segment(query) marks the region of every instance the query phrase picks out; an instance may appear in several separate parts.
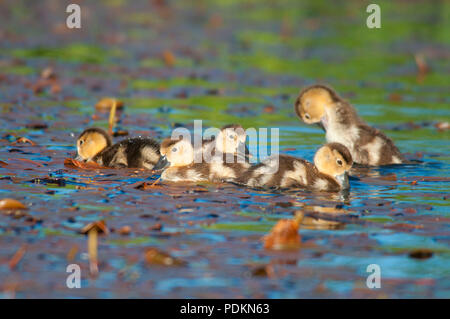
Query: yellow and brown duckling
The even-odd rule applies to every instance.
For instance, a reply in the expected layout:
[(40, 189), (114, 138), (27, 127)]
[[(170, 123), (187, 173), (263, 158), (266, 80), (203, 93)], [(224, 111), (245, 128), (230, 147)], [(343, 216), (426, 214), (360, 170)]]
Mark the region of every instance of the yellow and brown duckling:
[(217, 135), (210, 140), (203, 141), (201, 149), (196, 149), (195, 152), (201, 152), (203, 159), (207, 161), (216, 156), (221, 156), (224, 158), (225, 154), (229, 156), (236, 156), (243, 161), (248, 162), (251, 155), (246, 145), (246, 133), (244, 128), (238, 124), (230, 124), (222, 127)]
[(391, 139), (378, 130), (368, 125), (360, 118), (352, 105), (343, 99), (330, 87), (323, 85), (314, 85), (306, 88), (301, 91), (295, 103), (295, 109), (296, 113), (301, 120), (308, 124), (318, 123), (323, 128), (326, 133), (326, 140), (330, 143), (335, 142), (340, 143), (346, 146), (350, 152), (355, 163), (367, 165), (378, 165), (399, 164), (404, 161), (403, 157), (400, 152)]
[(329, 143), (319, 148), (314, 157), (314, 164), (302, 159), (284, 155), (273, 156), (258, 164), (249, 168), (243, 175), (236, 180), (237, 183), (253, 187), (282, 188), (303, 188), (321, 191), (338, 191), (349, 188), (348, 176), (348, 172), (352, 166), (352, 157), (349, 151), (344, 145), (337, 143)]
[(91, 161), (95, 162), (100, 165), (107, 167), (120, 168), (138, 168), (153, 169), (154, 165), (158, 162), (160, 155), (159, 150), (160, 146), (158, 142), (150, 138), (137, 137), (123, 140), (113, 145), (110, 136), (103, 130), (99, 128), (89, 128), (81, 133), (77, 140), (77, 160), (86, 162)]
[(178, 139), (166, 138), (161, 144), (160, 152), (161, 156), (154, 169), (165, 169), (160, 176), (162, 180), (175, 182), (184, 181), (189, 181), (193, 182), (206, 181), (218, 182), (225, 181), (232, 181), (237, 178), (242, 171), (249, 168), (250, 164), (243, 162), (238, 162), (236, 155), (232, 156), (233, 161), (229, 162), (222, 160), (229, 154), (224, 154), (224, 157), (220, 156), (213, 156), (209, 162), (203, 161), (199, 163), (194, 163), (194, 149), (190, 141), (183, 139)]

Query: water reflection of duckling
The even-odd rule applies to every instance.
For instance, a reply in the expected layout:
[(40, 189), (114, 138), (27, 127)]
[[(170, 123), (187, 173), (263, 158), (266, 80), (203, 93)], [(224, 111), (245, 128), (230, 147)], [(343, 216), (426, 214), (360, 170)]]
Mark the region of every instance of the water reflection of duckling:
[(126, 167), (133, 168), (140, 168), (153, 169), (153, 167), (159, 159), (160, 155), (159, 150), (159, 144), (154, 139), (139, 137), (126, 139), (112, 145), (111, 138), (104, 130), (97, 128), (89, 128), (82, 132), (77, 140), (77, 148), (78, 154), (76, 159), (80, 161), (93, 161), (100, 165), (107, 167), (122, 168)]
[(230, 163), (224, 162), (222, 156), (214, 156), (209, 163), (204, 162), (198, 163), (194, 163), (194, 149), (190, 141), (182, 139), (176, 139), (166, 138), (161, 144), (160, 152), (161, 156), (154, 169), (162, 169), (166, 168), (161, 175), (162, 180), (177, 182), (180, 181), (190, 181), (194, 182), (203, 181), (231, 181), (237, 178), (241, 171), (248, 168), (251, 164), (238, 162), (236, 156), (234, 156), (234, 162)]
[(195, 150), (195, 152), (201, 152), (204, 160), (208, 161), (215, 156), (222, 156), (226, 154), (232, 158), (235, 154), (238, 158), (248, 162), (251, 155), (246, 145), (246, 133), (244, 129), (241, 125), (237, 124), (230, 124), (222, 127), (217, 135), (211, 139), (203, 142), (201, 150)]
[(299, 95), (295, 103), (295, 110), (297, 114), (305, 123), (310, 124), (316, 123), (322, 126), (326, 133), (327, 143), (336, 142), (345, 145), (349, 150), (355, 163), (370, 165), (378, 165), (399, 164), (403, 162), (403, 157), (400, 152), (391, 139), (378, 130), (367, 125), (357, 114), (356, 110), (348, 102), (344, 100), (332, 89), (323, 85), (313, 85), (302, 90)]
[(301, 188), (306, 188), (321, 191), (337, 191), (349, 188), (348, 176), (348, 172), (352, 166), (352, 158), (347, 148), (341, 144), (337, 143), (330, 143), (319, 148), (315, 155), (313, 164), (303, 159), (282, 155), (271, 157), (260, 163), (251, 167), (235, 181), (238, 183), (253, 187), (267, 187), (286, 188), (290, 187)]

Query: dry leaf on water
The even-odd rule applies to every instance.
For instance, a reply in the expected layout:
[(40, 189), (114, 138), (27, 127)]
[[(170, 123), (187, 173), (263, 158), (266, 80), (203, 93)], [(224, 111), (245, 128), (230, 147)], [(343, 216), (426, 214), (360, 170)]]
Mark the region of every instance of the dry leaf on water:
[(26, 246), (24, 245), (22, 246), (21, 246), (10, 260), (9, 262), (9, 266), (10, 270), (13, 270), (17, 265), (23, 257), (26, 251)]
[(20, 137), (15, 140), (17, 141), (12, 142), (11, 145), (15, 145), (21, 143), (21, 144), (25, 143), (29, 143), (31, 146), (35, 146), (36, 144), (36, 143), (27, 138), (23, 137)]
[(180, 259), (171, 256), (167, 253), (157, 250), (159, 249), (153, 248), (151, 248), (146, 251), (145, 255), (145, 259), (148, 264), (153, 265), (175, 266), (181, 266), (186, 265), (186, 262)]
[(169, 67), (173, 67), (175, 64), (176, 60), (174, 54), (170, 51), (167, 50), (163, 52), (162, 57), (165, 64)]
[(104, 167), (94, 162), (84, 162), (78, 161), (74, 159), (70, 158), (66, 158), (64, 161), (64, 165), (68, 167), (75, 167), (85, 169), (104, 169), (107, 167)]
[(131, 232), (131, 227), (127, 225), (122, 227), (118, 230), (118, 233), (121, 235), (129, 235)]
[(14, 210), (27, 209), (27, 208), (24, 204), (14, 199), (6, 198), (1, 200), (0, 201), (0, 209), (5, 210)]
[(301, 238), (298, 232), (299, 228), (299, 222), (296, 220), (282, 219), (274, 226), (269, 234), (263, 237), (264, 244), (264, 248), (269, 249), (279, 250), (292, 249), (296, 249), (300, 247), (301, 242)]
[(427, 259), (432, 257), (434, 253), (433, 252), (432, 250), (426, 249), (415, 249), (409, 253), (409, 257), (411, 258), (418, 259)]

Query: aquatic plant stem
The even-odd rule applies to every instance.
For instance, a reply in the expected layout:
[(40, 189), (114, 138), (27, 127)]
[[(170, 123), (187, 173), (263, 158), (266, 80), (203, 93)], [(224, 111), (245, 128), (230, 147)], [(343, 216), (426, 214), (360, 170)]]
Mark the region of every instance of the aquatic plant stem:
[(114, 98), (110, 113), (109, 120), (109, 131), (108, 131), (111, 136), (112, 136), (113, 132), (115, 117), (116, 110), (117, 106), (117, 100), (115, 99)]
[(96, 228), (92, 228), (88, 233), (88, 250), (89, 260), (90, 270), (90, 274), (95, 277), (98, 273), (98, 262), (97, 258), (98, 252), (97, 250), (98, 246), (98, 233)]

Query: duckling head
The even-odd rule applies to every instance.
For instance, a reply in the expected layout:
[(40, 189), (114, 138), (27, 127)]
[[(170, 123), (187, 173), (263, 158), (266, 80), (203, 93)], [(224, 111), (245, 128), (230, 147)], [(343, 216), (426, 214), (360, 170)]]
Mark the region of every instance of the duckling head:
[(343, 145), (339, 143), (328, 143), (320, 148), (316, 153), (314, 159), (314, 163), (317, 168), (320, 172), (325, 174), (334, 178), (339, 185), (344, 189), (349, 188), (348, 176), (348, 172), (351, 168), (353, 163), (352, 157), (348, 149)]
[(336, 102), (340, 99), (336, 92), (332, 89), (324, 85), (313, 85), (302, 90), (296, 100), (294, 106), (297, 116), (304, 122), (308, 124), (312, 124), (316, 123), (321, 124), (322, 128), (326, 129), (326, 108), (330, 108), (334, 106)]
[(194, 150), (191, 142), (184, 139), (177, 139), (167, 138), (162, 141), (160, 148), (160, 158), (153, 168), (154, 170), (158, 170), (163, 169), (167, 167), (171, 167), (186, 166), (191, 164), (194, 160)]
[(112, 145), (111, 137), (103, 130), (99, 128), (89, 128), (81, 133), (77, 140), (77, 155), (76, 159), (85, 161), (90, 160), (96, 155), (106, 148)]
[(241, 125), (237, 124), (225, 125), (227, 126), (222, 127), (216, 139), (216, 147), (219, 152), (223, 153), (236, 154), (238, 150), (244, 152), (246, 149), (245, 143), (246, 141), (246, 133), (244, 129)]

